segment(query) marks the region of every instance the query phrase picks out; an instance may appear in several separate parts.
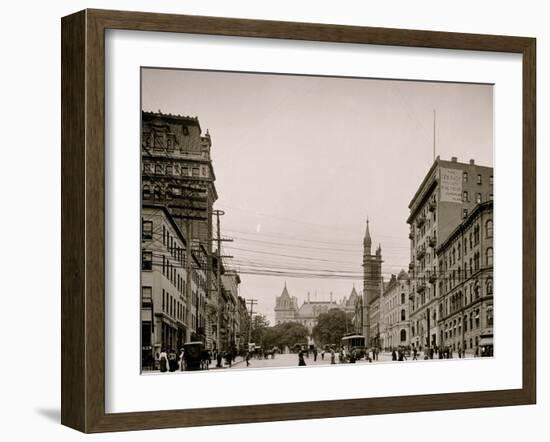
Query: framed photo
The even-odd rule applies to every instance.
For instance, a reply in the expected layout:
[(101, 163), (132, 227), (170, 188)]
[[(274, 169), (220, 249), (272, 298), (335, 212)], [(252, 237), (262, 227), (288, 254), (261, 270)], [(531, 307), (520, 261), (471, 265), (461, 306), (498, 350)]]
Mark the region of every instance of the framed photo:
[(536, 402), (536, 273), (535, 42), (533, 38), (97, 10), (87, 10), (62, 18), (62, 423), (85, 433), (530, 404)]

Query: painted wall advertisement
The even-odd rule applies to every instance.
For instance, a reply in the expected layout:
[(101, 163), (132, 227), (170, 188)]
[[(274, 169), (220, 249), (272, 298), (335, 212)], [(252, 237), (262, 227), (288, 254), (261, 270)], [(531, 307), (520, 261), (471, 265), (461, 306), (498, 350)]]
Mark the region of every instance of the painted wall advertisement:
[(458, 169), (440, 168), (440, 201), (443, 202), (462, 203), (462, 171)]

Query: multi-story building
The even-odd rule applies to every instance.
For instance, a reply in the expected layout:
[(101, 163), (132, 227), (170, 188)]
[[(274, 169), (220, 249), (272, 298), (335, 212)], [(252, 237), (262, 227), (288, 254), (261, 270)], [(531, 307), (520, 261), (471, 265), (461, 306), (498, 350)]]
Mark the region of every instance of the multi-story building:
[(383, 281), (381, 269), (382, 265), (382, 259), (381, 246), (379, 245), (375, 253), (371, 254), (372, 242), (369, 229), (369, 222), (367, 219), (365, 235), (363, 242), (364, 251), (363, 256), (363, 298), (360, 303), (362, 310), (356, 317), (360, 325), (361, 332), (368, 346), (378, 346), (379, 335), (380, 331), (379, 324), (380, 310), (379, 299), (383, 290)]
[[(211, 138), (208, 131), (203, 136), (198, 118), (159, 113), (142, 112), (142, 203), (160, 205), (164, 207), (184, 236), (193, 246), (194, 251), (202, 249), (206, 252), (207, 268), (212, 270), (212, 223), (213, 205), (217, 198), (215, 184), (215, 177), (210, 154), (211, 148)], [(212, 309), (217, 310), (217, 300), (210, 295), (217, 292), (213, 287), (214, 279), (211, 271), (206, 271), (205, 275), (195, 275), (191, 255), (192, 251), (190, 246), (186, 257), (187, 267), (186, 271), (189, 276), (185, 279), (187, 296), (185, 310), (185, 323), (195, 323), (203, 321), (204, 327), (194, 327), (200, 339), (206, 339), (206, 330), (214, 330), (214, 340), (210, 335), (209, 340), (215, 343), (218, 339), (217, 323), (206, 324), (205, 321), (213, 321), (212, 314), (205, 316), (195, 310), (203, 304), (213, 303)], [(200, 281), (202, 291), (198, 294), (197, 284), (192, 288), (194, 280)], [(187, 327), (185, 341), (190, 339), (191, 328)]]
[(389, 350), (402, 346), (408, 347), (410, 344), (410, 323), (409, 300), (409, 276), (403, 269), (398, 276), (392, 275), (385, 287), (381, 302), (381, 348)]
[(237, 301), (238, 323), (238, 328), (236, 338), (236, 346), (239, 353), (246, 351), (247, 347), (248, 340), (248, 336), (250, 324), (250, 316), (247, 307), (245, 299), (239, 296)]
[(440, 294), (439, 287), (438, 258), (436, 252), (438, 245), (445, 241), (463, 220), (468, 218), (477, 205), (493, 199), (493, 171), (491, 167), (479, 166), (472, 160), (468, 163), (461, 163), (454, 157), (448, 162), (437, 157), (414, 196), (409, 205), (410, 213), (407, 222), (410, 226), (410, 251), (411, 261), (409, 265), (410, 280), (411, 344), (418, 348), (442, 346), (441, 337), (439, 303)]
[(241, 281), (239, 275), (233, 272), (227, 272), (222, 275), (222, 284), (223, 288), (222, 292), (223, 300), (221, 328), (221, 350), (235, 350), (236, 346), (238, 313), (238, 299), (239, 285)]
[(439, 341), (442, 346), (452, 348), (453, 351), (463, 350), (472, 355), (478, 351), (479, 346), (493, 346), (493, 204), (491, 200), (478, 204), (437, 249), (439, 276), (438, 280), (439, 292)]
[[(152, 368), (154, 359), (162, 349), (180, 349), (188, 336), (197, 331), (198, 324), (193, 320), (194, 316), (188, 310), (187, 298), (191, 296), (188, 291), (186, 266), (188, 242), (164, 206), (160, 205), (144, 204), (142, 208), (142, 253), (141, 274), (142, 306), (141, 311), (142, 333), (142, 363), (144, 368)], [(196, 275), (204, 275), (205, 269), (197, 265)], [(193, 283), (193, 294), (203, 292)], [(200, 261), (194, 252), (192, 258)]]

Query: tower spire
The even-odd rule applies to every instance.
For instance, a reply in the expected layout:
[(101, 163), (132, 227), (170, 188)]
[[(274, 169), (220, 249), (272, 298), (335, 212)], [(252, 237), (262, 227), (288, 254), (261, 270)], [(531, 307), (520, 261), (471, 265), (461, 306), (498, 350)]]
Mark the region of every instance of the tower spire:
[(364, 240), (364, 252), (369, 255), (371, 254), (371, 250), (372, 242), (369, 229), (369, 220), (367, 216), (366, 225), (366, 230)]

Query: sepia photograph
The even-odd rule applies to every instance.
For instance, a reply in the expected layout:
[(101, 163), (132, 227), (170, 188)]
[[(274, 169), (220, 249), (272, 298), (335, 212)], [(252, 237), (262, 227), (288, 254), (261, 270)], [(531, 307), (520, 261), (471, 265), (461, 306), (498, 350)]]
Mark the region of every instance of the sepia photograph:
[(141, 68), (141, 294), (141, 374), (201, 371), (266, 369), (354, 364), (413, 363), (494, 357), (493, 257), (494, 95), (493, 84), (465, 83), (247, 72)]

